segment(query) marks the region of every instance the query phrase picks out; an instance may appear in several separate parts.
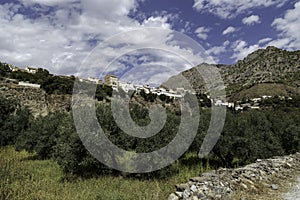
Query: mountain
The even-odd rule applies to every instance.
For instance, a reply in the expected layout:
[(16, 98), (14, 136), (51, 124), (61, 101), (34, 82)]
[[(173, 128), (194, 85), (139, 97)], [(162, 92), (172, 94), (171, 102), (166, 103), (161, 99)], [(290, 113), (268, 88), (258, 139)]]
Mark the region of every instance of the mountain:
[(220, 73), (226, 87), (227, 97), (233, 100), (241, 99), (246, 96), (249, 97), (256, 97), (264, 95), (296, 95), (300, 94), (299, 85), (300, 87), (300, 50), (296, 51), (287, 51), (270, 46), (265, 49), (260, 49), (250, 54), (244, 59), (239, 61), (235, 64), (231, 65), (223, 65), (219, 64), (217, 65), (201, 64), (188, 70), (183, 72), (175, 77), (171, 77), (164, 85), (171, 85), (177, 82), (179, 76), (184, 76), (191, 84), (196, 91), (200, 93), (205, 93), (206, 91), (205, 85), (202, 76), (198, 71), (206, 67), (216, 67)]

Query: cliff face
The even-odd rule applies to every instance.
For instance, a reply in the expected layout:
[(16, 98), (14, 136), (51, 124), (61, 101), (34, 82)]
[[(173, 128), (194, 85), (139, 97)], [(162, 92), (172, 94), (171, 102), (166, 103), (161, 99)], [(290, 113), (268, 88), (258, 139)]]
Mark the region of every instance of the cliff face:
[(0, 83), (0, 95), (6, 98), (11, 99), (17, 100), (21, 106), (27, 106), (31, 111), (34, 116), (41, 115), (46, 116), (49, 112), (58, 111), (68, 111), (70, 107), (71, 95), (48, 95), (43, 89), (29, 87), (21, 86), (11, 83)]

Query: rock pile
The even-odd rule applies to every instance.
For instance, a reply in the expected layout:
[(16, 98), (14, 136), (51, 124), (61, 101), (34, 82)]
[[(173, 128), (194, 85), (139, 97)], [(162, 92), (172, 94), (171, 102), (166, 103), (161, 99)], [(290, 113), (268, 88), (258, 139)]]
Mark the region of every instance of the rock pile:
[(200, 174), (200, 176), (191, 178), (188, 183), (180, 184), (176, 185), (176, 192), (169, 195), (169, 200), (177, 200), (181, 199), (190, 200), (208, 200), (215, 199), (224, 200), (231, 199), (231, 195), (236, 191), (244, 190), (255, 193), (259, 190), (259, 185), (275, 190), (279, 190), (279, 185), (272, 183), (272, 179), (271, 177), (278, 173), (283, 173), (299, 170), (300, 158), (300, 152), (293, 155), (281, 157), (276, 157), (272, 159), (267, 159), (263, 160), (259, 159), (254, 163), (241, 168), (231, 169), (226, 169), (224, 168)]

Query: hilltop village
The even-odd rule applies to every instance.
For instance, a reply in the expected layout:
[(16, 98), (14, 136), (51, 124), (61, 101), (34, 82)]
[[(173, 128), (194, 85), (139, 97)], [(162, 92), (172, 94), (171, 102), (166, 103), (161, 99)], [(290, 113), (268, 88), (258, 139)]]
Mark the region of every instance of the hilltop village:
[[(162, 86), (160, 87), (153, 87), (149, 85), (145, 84), (145, 85), (136, 84), (120, 81), (116, 75), (108, 74), (104, 77), (104, 82), (100, 79), (91, 77), (87, 78), (79, 78), (77, 77), (80, 82), (94, 83), (100, 85), (104, 85), (110, 87), (116, 91), (123, 90), (125, 93), (129, 93), (129, 91), (133, 91), (137, 93), (143, 92), (146, 94), (153, 94), (158, 96), (163, 95), (173, 99), (177, 99), (182, 98), (187, 94), (196, 94), (194, 91), (188, 90), (182, 87), (181, 88), (171, 89)], [(213, 105), (218, 106), (224, 106), (237, 111), (241, 111), (245, 109), (261, 109), (261, 103), (270, 99), (274, 98), (273, 96), (265, 95), (258, 97), (246, 99), (234, 102), (225, 101), (218, 99), (211, 99), (208, 94), (203, 94), (210, 100)], [(28, 73), (32, 74), (36, 74), (39, 69), (37, 68), (26, 66), (24, 69), (13, 66), (14, 65), (9, 65), (11, 71), (14, 72), (19, 71)], [(22, 81), (10, 80), (11, 81), (17, 83), (18, 85), (26, 87), (38, 88), (42, 87), (38, 84), (27, 82)], [(283, 101), (288, 100), (292, 100), (291, 97), (278, 96), (279, 100)], [(58, 77), (71, 78), (68, 76), (60, 76)]]

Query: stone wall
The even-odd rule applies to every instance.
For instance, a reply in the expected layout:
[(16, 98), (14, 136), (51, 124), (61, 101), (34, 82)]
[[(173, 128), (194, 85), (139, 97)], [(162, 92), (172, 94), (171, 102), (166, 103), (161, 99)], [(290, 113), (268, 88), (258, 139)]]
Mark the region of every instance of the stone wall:
[[(191, 178), (188, 183), (180, 184), (176, 185), (176, 192), (171, 194), (168, 199), (173, 200), (185, 199), (186, 200), (201, 200), (220, 199), (218, 200), (237, 199), (231, 196), (237, 192), (244, 191), (253, 194), (258, 193), (262, 188), (259, 187), (265, 187), (275, 191), (280, 189), (278, 184), (273, 181), (275, 176), (281, 174), (285, 174), (285, 176), (281, 176), (282, 179), (289, 178), (295, 172), (299, 172), (300, 160), (300, 153), (283, 157), (276, 157), (272, 159), (267, 159), (263, 160), (259, 159), (254, 163), (241, 168), (231, 169), (221, 169), (203, 173), (196, 177)], [(246, 200), (247, 198), (241, 197), (240, 199)], [(258, 199), (253, 197), (252, 197), (252, 199)]]
[(19, 102), (21, 106), (27, 106), (31, 111), (34, 116), (41, 115), (46, 116), (49, 112), (56, 111), (68, 111), (70, 107), (71, 95), (48, 95), (44, 90), (37, 88), (22, 86), (12, 83), (0, 83), (0, 96), (10, 99), (14, 99)]

